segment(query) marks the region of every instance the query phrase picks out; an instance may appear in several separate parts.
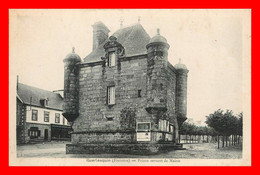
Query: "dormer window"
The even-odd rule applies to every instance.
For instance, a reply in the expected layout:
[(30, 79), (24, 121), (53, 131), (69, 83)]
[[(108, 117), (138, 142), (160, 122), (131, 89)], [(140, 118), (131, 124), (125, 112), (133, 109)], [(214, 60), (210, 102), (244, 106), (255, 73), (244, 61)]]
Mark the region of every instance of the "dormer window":
[(114, 36), (110, 36), (109, 39), (110, 40), (106, 42), (103, 47), (105, 50), (105, 57), (102, 57), (102, 60), (106, 60), (107, 67), (112, 67), (116, 66), (117, 62), (120, 63), (118, 59), (119, 58), (125, 55), (125, 50), (123, 46), (118, 41), (117, 43), (117, 38)]
[(44, 100), (45, 104), (45, 106), (48, 106), (48, 98)]
[(109, 54), (108, 63), (108, 67), (112, 67), (116, 65), (116, 56), (115, 52), (110, 52)]
[(48, 105), (48, 103), (49, 99), (47, 98), (45, 99), (41, 99), (40, 102), (42, 106), (47, 107)]

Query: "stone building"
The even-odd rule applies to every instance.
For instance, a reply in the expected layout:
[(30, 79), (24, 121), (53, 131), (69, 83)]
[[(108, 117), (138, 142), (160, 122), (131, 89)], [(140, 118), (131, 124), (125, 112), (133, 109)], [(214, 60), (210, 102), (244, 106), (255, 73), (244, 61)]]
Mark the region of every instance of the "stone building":
[(144, 152), (156, 152), (167, 147), (173, 147), (178, 145), (178, 128), (186, 119), (187, 77), (188, 71), (185, 65), (181, 63), (174, 66), (168, 61), (168, 50), (170, 47), (165, 37), (161, 36), (158, 28), (157, 35), (151, 38), (150, 37), (140, 23), (135, 24), (127, 27), (121, 28), (109, 37), (109, 30), (102, 22), (98, 22), (93, 25), (93, 51), (82, 60), (75, 52), (73, 47), (72, 53), (68, 54), (64, 60), (64, 103), (63, 114), (68, 121), (73, 122), (72, 143), (67, 145), (67, 153), (86, 153), (109, 152), (125, 153)]
[(21, 83), (17, 83), (16, 104), (16, 118), (17, 144), (32, 143), (55, 140), (70, 140), (71, 125), (67, 121), (62, 115), (62, 111), (63, 99), (60, 94), (49, 91), (26, 85)]

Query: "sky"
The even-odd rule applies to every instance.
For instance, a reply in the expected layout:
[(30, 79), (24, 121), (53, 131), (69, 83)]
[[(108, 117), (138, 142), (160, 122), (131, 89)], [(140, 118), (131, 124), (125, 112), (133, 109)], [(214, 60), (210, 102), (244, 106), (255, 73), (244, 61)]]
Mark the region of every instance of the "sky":
[(136, 9), (132, 10), (104, 10), (95, 9), (89, 10), (85, 9), (75, 10), (10, 10), (9, 13), (10, 18), (9, 23), (9, 59), (10, 83), (16, 84), (16, 75), (19, 75), (19, 82), (51, 91), (56, 90), (63, 89), (64, 68), (63, 61), (67, 54), (71, 53), (73, 47), (75, 47), (75, 51), (82, 59), (92, 51), (92, 40), (93, 34), (92, 25), (98, 21), (102, 21), (110, 30), (109, 36), (120, 28), (120, 19), (123, 19), (123, 26), (128, 26), (137, 23), (139, 18), (142, 25), (151, 38), (157, 33), (157, 28), (160, 28), (160, 34), (166, 38), (170, 46), (168, 58), (169, 62), (174, 65), (178, 63), (180, 58), (189, 70), (188, 79), (187, 110), (187, 117), (198, 125), (205, 125), (205, 116), (213, 112), (218, 109), (230, 109), (236, 114), (243, 111), (243, 96), (245, 93), (244, 84), (248, 82), (244, 79), (245, 67), (245, 63), (248, 63), (250, 59), (245, 53), (245, 45), (251, 37), (250, 33), (244, 31), (250, 31), (250, 25), (246, 25), (250, 19), (250, 10), (171, 10), (167, 9), (161, 10), (140, 10)]

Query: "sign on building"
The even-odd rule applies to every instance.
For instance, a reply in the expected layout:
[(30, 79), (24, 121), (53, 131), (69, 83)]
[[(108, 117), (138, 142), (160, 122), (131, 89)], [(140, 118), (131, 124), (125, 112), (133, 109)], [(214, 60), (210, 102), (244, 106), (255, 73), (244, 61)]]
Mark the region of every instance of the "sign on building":
[(151, 133), (150, 129), (151, 127), (151, 123), (149, 122), (140, 122), (138, 123), (137, 124), (137, 141), (151, 141)]

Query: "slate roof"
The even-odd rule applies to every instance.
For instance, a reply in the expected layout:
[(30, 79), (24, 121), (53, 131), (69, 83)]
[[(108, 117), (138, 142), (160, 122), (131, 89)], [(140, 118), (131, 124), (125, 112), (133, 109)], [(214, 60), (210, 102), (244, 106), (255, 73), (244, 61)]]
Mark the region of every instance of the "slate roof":
[[(113, 35), (111, 35), (116, 37), (118, 42), (125, 48), (125, 53), (127, 57), (132, 56), (143, 54), (146, 54), (146, 46), (149, 42), (151, 38), (150, 37), (146, 32), (140, 23), (117, 30)], [(110, 40), (108, 39), (107, 39), (95, 50), (90, 53), (89, 55), (84, 58), (84, 62), (88, 62), (86, 63), (92, 62), (101, 61), (101, 57), (105, 55), (105, 51), (103, 47), (105, 43), (106, 43)]]
[[(47, 98), (49, 99), (47, 108), (62, 110), (63, 100), (63, 99), (60, 94), (38, 88), (30, 86), (20, 83), (18, 83), (18, 88), (17, 93), (19, 97), (22, 101), (24, 103), (30, 105), (30, 104), (34, 106), (43, 107), (41, 103), (40, 102), (41, 99), (45, 99)], [(32, 98), (31, 103), (30, 100), (31, 96)]]

